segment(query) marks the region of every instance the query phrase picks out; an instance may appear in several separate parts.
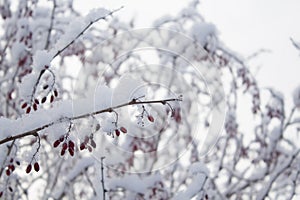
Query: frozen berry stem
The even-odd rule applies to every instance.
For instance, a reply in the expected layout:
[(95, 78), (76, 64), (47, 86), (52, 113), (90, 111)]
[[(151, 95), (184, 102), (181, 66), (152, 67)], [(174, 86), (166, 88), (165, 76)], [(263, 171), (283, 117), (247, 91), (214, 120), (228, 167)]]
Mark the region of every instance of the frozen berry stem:
[(38, 132), (44, 129), (52, 126), (59, 123), (67, 122), (88, 117), (92, 115), (97, 115), (102, 113), (111, 112), (112, 112), (117, 109), (128, 106), (132, 105), (147, 104), (160, 104), (164, 105), (168, 102), (181, 101), (183, 100), (180, 98), (169, 98), (171, 99), (157, 100), (141, 101), (137, 101), (134, 99), (126, 103), (125, 103), (112, 107), (90, 113), (85, 114), (72, 117), (65, 117), (58, 120), (44, 125), (40, 127), (23, 133), (8, 137), (0, 141), (0, 145), (14, 140), (28, 136), (38, 136)]

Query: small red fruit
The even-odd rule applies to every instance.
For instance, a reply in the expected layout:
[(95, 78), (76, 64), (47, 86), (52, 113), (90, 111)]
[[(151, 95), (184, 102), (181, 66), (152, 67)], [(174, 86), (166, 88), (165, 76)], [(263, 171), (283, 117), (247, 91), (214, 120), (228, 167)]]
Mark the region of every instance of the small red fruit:
[(37, 104), (33, 104), (33, 108), (35, 112), (37, 109)]
[(64, 140), (64, 136), (61, 136), (59, 139), (60, 142), (63, 142)]
[(121, 132), (126, 133), (127, 133), (127, 129), (125, 127), (121, 127), (120, 130)]
[(120, 132), (117, 128), (115, 131), (117, 138), (120, 134)]
[(47, 98), (48, 97), (43, 97), (41, 101), (41, 103), (45, 103)]
[(75, 145), (73, 141), (70, 140), (69, 143), (69, 147), (73, 149), (74, 149)]
[(61, 151), (61, 155), (62, 157), (65, 153), (65, 150), (63, 148)]
[(54, 96), (52, 94), (50, 98), (50, 102), (51, 104), (54, 100)]
[(37, 161), (34, 165), (34, 169), (37, 173), (38, 172), (40, 168), (38, 163)]
[(60, 140), (56, 140), (53, 145), (54, 149), (55, 148), (60, 144)]
[(80, 146), (80, 150), (86, 149), (85, 148), (85, 143), (81, 143)]
[(73, 156), (74, 156), (74, 149), (73, 149), (69, 147), (68, 150), (70, 155)]
[(58, 91), (56, 90), (54, 90), (54, 96), (57, 97), (58, 95)]
[(27, 103), (26, 102), (22, 104), (21, 108), (23, 109), (27, 107)]
[(65, 150), (68, 148), (68, 144), (65, 142), (64, 144), (63, 142), (62, 149)]
[(91, 146), (94, 148), (96, 148), (96, 144), (94, 140), (92, 138), (91, 141)]
[(26, 111), (27, 114), (30, 113), (31, 109), (31, 107), (28, 107)]
[(33, 101), (37, 104), (39, 104), (39, 103), (38, 99), (36, 99)]
[(29, 164), (26, 169), (26, 172), (27, 174), (31, 172), (32, 166), (33, 165)]
[(148, 114), (148, 119), (150, 122), (154, 122), (154, 120), (153, 116), (149, 115)]
[(11, 173), (9, 169), (6, 170), (6, 175), (9, 176), (10, 176)]

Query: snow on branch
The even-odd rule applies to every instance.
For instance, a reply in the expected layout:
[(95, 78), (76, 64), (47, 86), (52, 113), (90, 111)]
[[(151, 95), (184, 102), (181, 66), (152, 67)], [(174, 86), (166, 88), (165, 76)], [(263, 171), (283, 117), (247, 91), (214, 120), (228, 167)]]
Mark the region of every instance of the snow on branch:
[[(72, 103), (69, 101), (57, 104), (56, 108), (48, 110), (40, 110), (30, 115), (26, 115), (16, 120), (9, 120), (5, 118), (0, 118), (0, 123), (1, 125), (0, 132), (4, 134), (0, 135), (6, 137), (0, 141), (0, 145), (17, 139), (32, 135), (33, 136), (37, 136), (39, 131), (47, 128), (59, 123), (67, 122), (79, 119), (88, 117), (92, 115), (96, 115), (107, 112), (110, 113), (115, 111), (116, 109), (132, 105), (157, 104), (165, 105), (169, 102), (176, 101), (181, 101), (181, 98), (172, 98), (168, 99), (157, 100), (141, 101), (137, 101), (136, 99), (132, 99), (131, 101), (114, 106), (92, 112), (91, 109), (87, 112), (74, 116), (72, 112)], [(40, 116), (50, 116), (52, 117), (42, 119), (41, 120)]]

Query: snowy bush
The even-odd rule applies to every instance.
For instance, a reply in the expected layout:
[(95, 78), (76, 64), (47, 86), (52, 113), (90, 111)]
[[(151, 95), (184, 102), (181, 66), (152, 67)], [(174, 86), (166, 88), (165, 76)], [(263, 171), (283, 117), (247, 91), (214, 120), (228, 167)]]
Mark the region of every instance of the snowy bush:
[[(0, 198), (5, 199), (266, 199), (295, 199), (299, 189), (299, 142), (297, 136), (299, 124), (300, 89), (294, 91), (294, 107), (288, 109), (285, 98), (281, 93), (271, 88), (260, 88), (250, 69), (241, 58), (219, 41), (217, 27), (205, 21), (199, 12), (199, 1), (194, 1), (175, 16), (162, 16), (153, 23), (153, 28), (134, 30), (134, 22), (129, 23), (118, 18), (118, 13), (122, 8), (110, 11), (102, 8), (94, 9), (85, 17), (73, 8), (73, 1), (50, 0), (15, 1), (3, 0), (0, 5), (1, 14), (0, 51)], [(254, 120), (245, 124), (239, 111), (243, 107)], [(297, 43), (293, 41), (293, 45), (297, 48)]]

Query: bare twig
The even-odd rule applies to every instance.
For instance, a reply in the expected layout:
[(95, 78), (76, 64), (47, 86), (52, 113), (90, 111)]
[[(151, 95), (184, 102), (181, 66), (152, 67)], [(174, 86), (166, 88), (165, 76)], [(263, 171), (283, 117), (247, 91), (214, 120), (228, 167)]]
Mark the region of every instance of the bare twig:
[(101, 157), (101, 180), (103, 192), (103, 200), (105, 200), (105, 193), (108, 191), (105, 189), (104, 178), (104, 168), (103, 161), (105, 158), (106, 157)]

